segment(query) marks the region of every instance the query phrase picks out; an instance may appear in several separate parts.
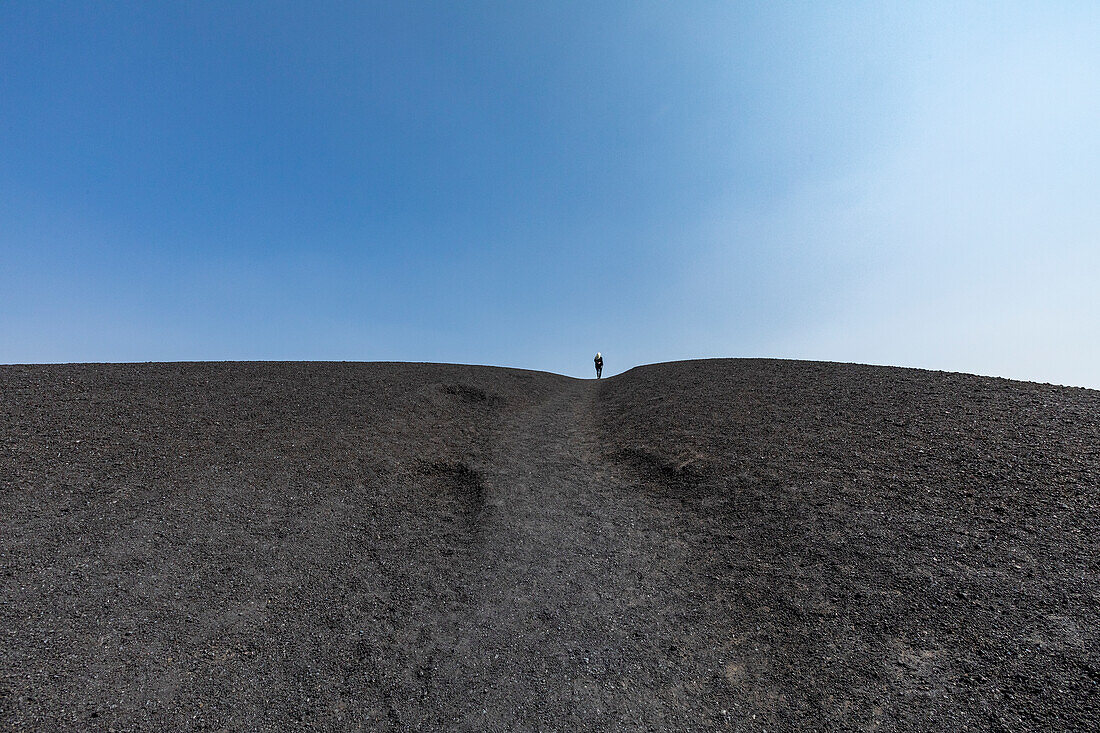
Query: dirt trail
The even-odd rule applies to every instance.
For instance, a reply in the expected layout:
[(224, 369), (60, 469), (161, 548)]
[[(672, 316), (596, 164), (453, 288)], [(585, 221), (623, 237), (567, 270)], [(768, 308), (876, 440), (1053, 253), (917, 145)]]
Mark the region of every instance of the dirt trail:
[(671, 560), (658, 535), (646, 532), (646, 508), (634, 493), (621, 490), (622, 479), (602, 456), (595, 417), (597, 382), (576, 380), (530, 410), (516, 413), (506, 425), (484, 475), (487, 499), (481, 530), (481, 567), (471, 660), (492, 683), (482, 699), (472, 702), (467, 722), (475, 727), (536, 728), (550, 720), (568, 720), (571, 729), (638, 726), (661, 716), (654, 706), (660, 704), (637, 679), (646, 634), (636, 621), (664, 605), (656, 578), (649, 577), (659, 554), (664, 568)]

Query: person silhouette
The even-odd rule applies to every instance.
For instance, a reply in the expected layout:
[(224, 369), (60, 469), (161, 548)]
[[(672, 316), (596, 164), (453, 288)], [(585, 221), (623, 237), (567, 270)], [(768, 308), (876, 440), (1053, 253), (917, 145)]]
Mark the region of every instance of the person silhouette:
[(598, 351), (594, 360), (597, 379), (601, 378), (603, 363), (603, 359), (600, 353)]

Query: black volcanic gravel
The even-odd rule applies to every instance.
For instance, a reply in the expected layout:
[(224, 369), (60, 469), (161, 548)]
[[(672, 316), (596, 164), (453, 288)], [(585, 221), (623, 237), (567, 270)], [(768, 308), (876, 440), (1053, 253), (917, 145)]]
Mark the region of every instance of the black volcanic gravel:
[(652, 365), (597, 382), (513, 369), (428, 364), (274, 363), (0, 366), (0, 730), (679, 730), (1086, 731), (1100, 721), (1100, 392), (921, 370), (773, 360), (709, 360)]

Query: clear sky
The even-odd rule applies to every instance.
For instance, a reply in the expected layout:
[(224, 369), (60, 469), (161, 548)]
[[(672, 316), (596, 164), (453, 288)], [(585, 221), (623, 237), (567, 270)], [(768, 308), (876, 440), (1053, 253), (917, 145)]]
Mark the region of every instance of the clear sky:
[(588, 377), (594, 351), (603, 351), (609, 375), (643, 363), (698, 357), (768, 356), (907, 365), (1100, 388), (1100, 3), (450, 2), (8, 2), (0, 3), (0, 363), (256, 359), (446, 361), (517, 366)]

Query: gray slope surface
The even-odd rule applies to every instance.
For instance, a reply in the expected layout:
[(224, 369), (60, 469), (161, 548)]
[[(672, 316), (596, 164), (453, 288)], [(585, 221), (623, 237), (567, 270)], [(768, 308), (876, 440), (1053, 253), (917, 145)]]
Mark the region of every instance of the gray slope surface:
[(0, 367), (0, 728), (21, 730), (948, 730), (1087, 730), (1100, 716), (1100, 545), (1100, 392), (918, 370), (770, 360), (708, 360), (651, 365), (599, 382), (519, 370), (430, 364), (236, 363)]

